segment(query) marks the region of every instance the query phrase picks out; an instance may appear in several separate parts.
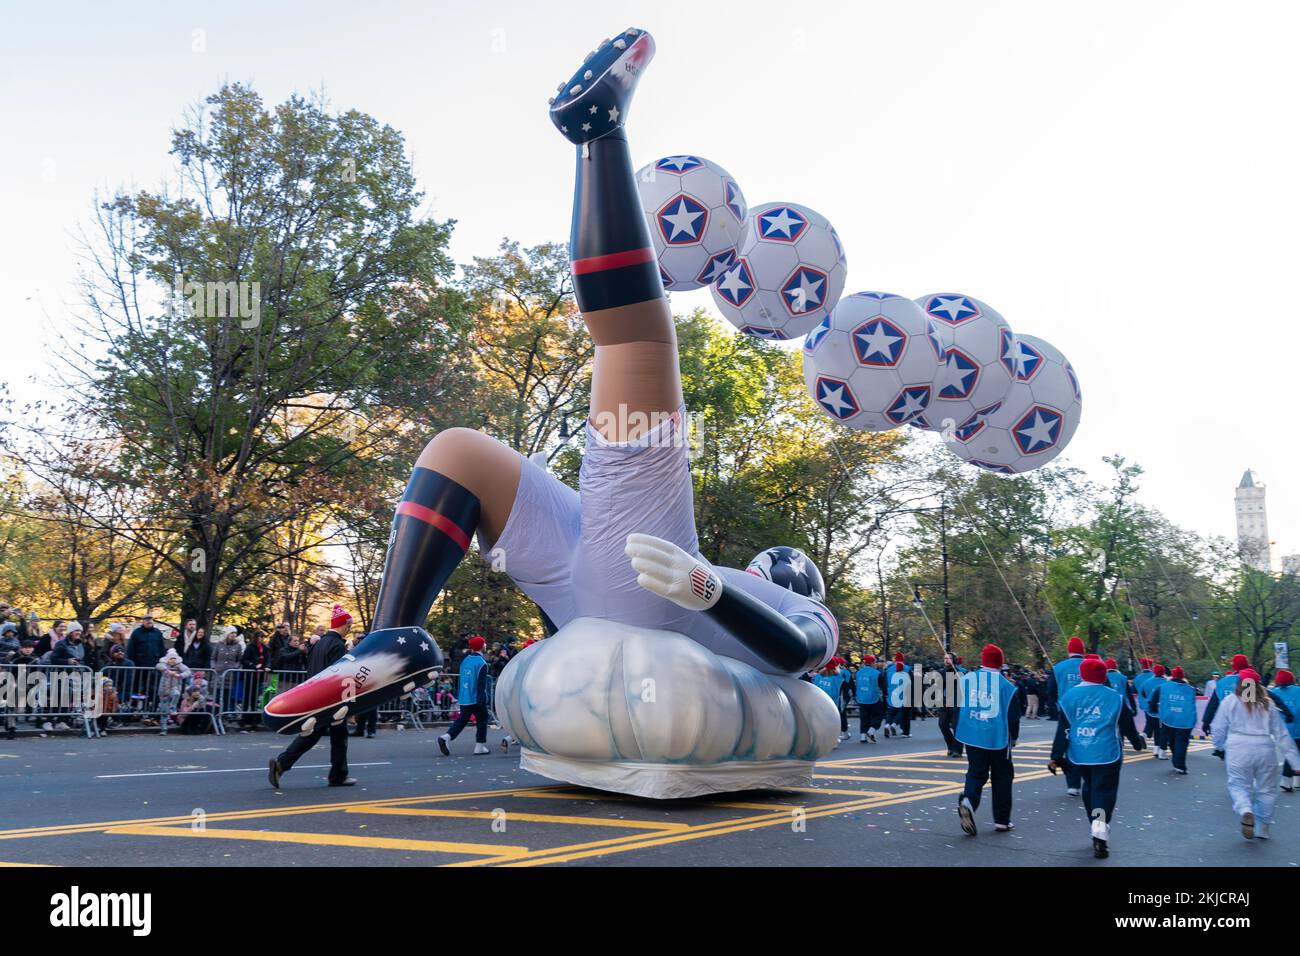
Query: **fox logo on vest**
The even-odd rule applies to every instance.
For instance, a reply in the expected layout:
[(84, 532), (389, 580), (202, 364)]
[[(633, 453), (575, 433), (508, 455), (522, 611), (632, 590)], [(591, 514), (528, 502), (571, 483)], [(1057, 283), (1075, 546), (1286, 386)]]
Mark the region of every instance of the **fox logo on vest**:
[(132, 929), (132, 934), (137, 937), (149, 936), (151, 932), (151, 908), (152, 898), (150, 893), (82, 893), (75, 884), (68, 893), (56, 893), (51, 898), (50, 925), (57, 928), (112, 927), (126, 927)]

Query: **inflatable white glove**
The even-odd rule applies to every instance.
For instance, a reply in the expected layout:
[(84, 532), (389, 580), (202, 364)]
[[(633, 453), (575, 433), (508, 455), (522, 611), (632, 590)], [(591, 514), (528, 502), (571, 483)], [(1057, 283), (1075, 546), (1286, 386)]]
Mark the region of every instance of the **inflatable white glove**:
[(625, 552), (631, 559), (631, 565), (638, 573), (638, 582), (640, 586), (689, 610), (702, 611), (713, 607), (721, 596), (723, 589), (722, 581), (707, 562), (692, 556), (669, 541), (651, 535), (635, 533), (628, 535)]

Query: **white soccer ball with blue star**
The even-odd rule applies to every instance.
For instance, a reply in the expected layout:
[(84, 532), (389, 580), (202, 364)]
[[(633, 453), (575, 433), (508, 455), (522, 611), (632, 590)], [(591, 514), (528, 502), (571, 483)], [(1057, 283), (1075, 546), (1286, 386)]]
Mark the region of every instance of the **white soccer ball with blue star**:
[(1014, 337), (1007, 354), (1014, 376), (1014, 382), (1002, 400), (945, 435), (945, 446), (960, 458), (983, 469), (1005, 474), (1014, 474), (1036, 469), (1056, 458), (1074, 436), (1081, 418), (1081, 394), (1076, 373), (1064, 355), (1048, 342), (1030, 335), (1021, 334)]
[(646, 215), (665, 290), (672, 292), (699, 289), (708, 285), (735, 261), (747, 214), (747, 208), (743, 193), (733, 177), (718, 164), (697, 155), (680, 154), (661, 158), (641, 168), (636, 175), (641, 204)]
[(936, 379), (933, 400), (922, 421), (916, 423), (918, 427), (946, 433), (982, 414), (1006, 396), (1012, 384), (1012, 374), (1007, 355), (1015, 336), (1008, 323), (996, 310), (974, 297), (961, 293), (936, 293), (914, 300), (933, 321), (945, 356), (944, 366)]
[(934, 325), (917, 304), (905, 297), (884, 292), (859, 292), (841, 299), (830, 315), (821, 321), (805, 338), (803, 349), (804, 380), (810, 395), (824, 413), (849, 427), (884, 432), (916, 420), (931, 404), (933, 384), (941, 366)]
[(767, 203), (750, 210), (735, 262), (710, 286), (715, 303), (724, 316), (742, 332), (767, 339), (784, 340), (803, 337), (831, 313), (841, 296), (848, 265), (840, 239), (827, 219), (812, 209), (792, 203)]

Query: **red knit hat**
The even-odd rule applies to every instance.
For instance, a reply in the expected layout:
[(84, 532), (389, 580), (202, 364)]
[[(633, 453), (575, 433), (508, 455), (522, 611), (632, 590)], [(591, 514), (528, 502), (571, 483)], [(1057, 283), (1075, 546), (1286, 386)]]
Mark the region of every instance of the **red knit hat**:
[(530, 638), (525, 641), (522, 647), (524, 649), (536, 643), (537, 643), (537, 639)]
[(1295, 683), (1295, 679), (1293, 674), (1290, 670), (1283, 669), (1276, 671), (1275, 680), (1276, 686), (1288, 686)]
[(1175, 666), (1170, 673), (1170, 677), (1176, 680), (1181, 680), (1185, 679), (1185, 672), (1181, 666)]
[(471, 651), (481, 651), (486, 645), (486, 639), (480, 635), (472, 635), (468, 641), (468, 646)]
[(1165, 675), (1166, 671), (1165, 667), (1161, 664), (1154, 664), (1153, 671), (1157, 677)]
[(1067, 653), (1072, 655), (1077, 654), (1082, 655), (1085, 651), (1085, 647), (1083, 642), (1078, 636), (1071, 636), (1067, 643)]
[(896, 653), (894, 659), (897, 662), (904, 662), (905, 659), (903, 653), (900, 651)]
[(1004, 662), (1004, 654), (1001, 648), (994, 644), (988, 644), (983, 649), (981, 653), (981, 666), (988, 668), (1000, 669)]
[(333, 630), (351, 623), (353, 619), (351, 614), (343, 608), (342, 604), (334, 604), (332, 610), (330, 625)]
[(1085, 659), (1080, 666), (1080, 673), (1082, 680), (1091, 683), (1098, 684), (1102, 684), (1106, 683), (1106, 666), (1099, 660)]
[(1085, 654), (1085, 659), (1093, 659), (1100, 660), (1102, 659), (1099, 653), (1094, 653), (1090, 652), (1090, 653)]
[(1113, 670), (1118, 670), (1118, 666), (1116, 660), (1112, 658), (1108, 658), (1105, 662), (1106, 667), (1108, 671)]
[(868, 654), (863, 659), (863, 664), (874, 664), (876, 661), (876, 656)]
[(1241, 681), (1252, 680), (1258, 683), (1262, 683), (1259, 673), (1251, 668), (1247, 667), (1238, 671), (1238, 676)]
[(1250, 668), (1250, 663), (1248, 657), (1243, 654), (1236, 654), (1232, 660), (1232, 670), (1238, 672), (1244, 669)]
[(1143, 669), (1149, 669), (1152, 662), (1149, 658), (1144, 657), (1140, 659), (1140, 664)]

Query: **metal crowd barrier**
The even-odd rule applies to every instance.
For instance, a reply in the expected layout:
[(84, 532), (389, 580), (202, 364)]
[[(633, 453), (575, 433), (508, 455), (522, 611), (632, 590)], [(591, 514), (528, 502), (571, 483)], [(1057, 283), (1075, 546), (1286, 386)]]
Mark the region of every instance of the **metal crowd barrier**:
[[(213, 672), (209, 669), (195, 669), (186, 677), (177, 677), (154, 668), (113, 665), (104, 667), (99, 674), (101, 681), (111, 683), (115, 699), (111, 709), (107, 707), (97, 723), (98, 729), (102, 731), (129, 725), (156, 726), (164, 736), (174, 725), (178, 730), (188, 717), (206, 719), (207, 727), (217, 734), (223, 733), (213, 705)], [(196, 687), (201, 693), (201, 703), (182, 706)]]
[[(187, 718), (198, 718), (207, 724), (202, 730), (226, 735), (230, 720), (249, 730), (261, 727), (261, 711), (270, 698), (306, 680), (306, 671), (274, 671), (231, 668), (218, 673), (211, 669), (192, 670), (187, 678), (176, 678), (155, 668), (115, 665), (106, 666), (97, 673), (84, 666), (0, 664), (0, 735), (25, 723), (43, 728), (56, 722), (69, 723), (91, 738), (125, 727), (157, 727), (162, 735), (183, 727)], [(430, 723), (451, 721), (459, 714), (457, 672), (442, 674), (434, 685), (386, 702), (378, 707), (377, 719), (422, 730)], [(496, 679), (488, 676), (486, 694), (490, 723), (499, 724), (495, 706)], [(202, 704), (185, 706), (192, 689), (200, 689)], [(108, 690), (96, 700), (95, 691)]]
[(94, 721), (96, 705), (95, 692), (97, 677), (91, 669), (82, 665), (20, 664), (0, 664), (0, 725), (6, 734), (26, 723), (43, 730), (59, 729), (55, 722), (67, 725), (66, 729), (80, 728), (86, 737), (98, 736)]
[(214, 679), (212, 698), (215, 705), (215, 718), (219, 733), (226, 733), (225, 721), (237, 720), (242, 730), (251, 730), (261, 726), (261, 712), (266, 702), (276, 695), (303, 682), (307, 676), (306, 671), (275, 671), (232, 668), (222, 672)]

